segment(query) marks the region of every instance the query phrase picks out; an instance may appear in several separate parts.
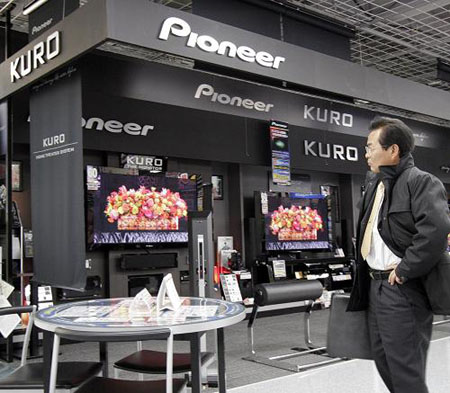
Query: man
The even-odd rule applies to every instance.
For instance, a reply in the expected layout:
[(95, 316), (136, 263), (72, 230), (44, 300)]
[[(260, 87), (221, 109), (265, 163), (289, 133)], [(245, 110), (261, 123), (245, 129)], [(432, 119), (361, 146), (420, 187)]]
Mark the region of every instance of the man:
[(382, 117), (376, 119), (370, 124), (366, 150), (366, 157), (370, 170), (360, 208), (359, 224), (357, 234), (357, 266), (354, 284), (347, 311), (368, 310), (369, 329), (373, 356), (379, 373), (391, 393), (428, 393), (425, 378), (426, 358), (431, 336), (433, 315), (421, 279), (427, 275), (446, 251), (447, 235), (450, 231), (450, 219), (445, 188), (437, 178), (415, 167), (412, 155), (415, 140), (411, 131), (401, 120)]

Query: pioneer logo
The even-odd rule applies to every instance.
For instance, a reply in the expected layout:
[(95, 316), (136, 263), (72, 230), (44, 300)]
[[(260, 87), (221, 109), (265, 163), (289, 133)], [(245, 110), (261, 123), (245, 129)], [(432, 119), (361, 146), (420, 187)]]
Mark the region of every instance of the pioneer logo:
[(217, 102), (224, 105), (236, 106), (237, 107), (242, 107), (249, 110), (255, 110), (261, 112), (268, 112), (275, 106), (272, 104), (266, 104), (261, 101), (253, 101), (252, 99), (239, 97), (240, 96), (230, 96), (224, 93), (219, 93), (215, 92), (214, 87), (210, 85), (206, 84), (202, 84), (198, 86), (194, 97), (199, 100), (202, 96), (209, 97), (211, 102)]
[(33, 35), (39, 32), (43, 29), (51, 25), (53, 21), (53, 18), (51, 18), (49, 19), (40, 25), (38, 26), (33, 26), (31, 33), (31, 35)]
[(337, 159), (351, 161), (358, 161), (358, 148), (351, 146), (346, 146), (335, 144), (324, 143), (320, 142), (304, 140), (304, 151), (305, 155), (310, 155), (316, 157)]
[(304, 104), (304, 119), (308, 119), (319, 122), (340, 125), (351, 128), (353, 125), (353, 115), (346, 113), (342, 113), (337, 111), (325, 109), (318, 107), (308, 105)]
[(115, 120), (111, 120), (105, 121), (102, 119), (97, 117), (93, 117), (86, 120), (82, 117), (82, 127), (86, 129), (94, 130), (98, 130), (100, 131), (105, 130), (109, 132), (118, 134), (124, 132), (127, 134), (134, 136), (147, 136), (148, 132), (154, 130), (154, 125), (146, 125), (142, 126), (136, 123), (128, 123), (124, 124), (119, 121)]
[(56, 57), (60, 54), (60, 32), (57, 31), (48, 36), (46, 40), (38, 43), (31, 49), (27, 51), (27, 53), (11, 61), (10, 66), (11, 83), (12, 83), (30, 74), (34, 70), (45, 64), (50, 60)]
[(164, 21), (159, 35), (159, 39), (164, 40), (168, 40), (170, 34), (179, 37), (187, 37), (186, 44), (187, 47), (198, 48), (206, 52), (215, 53), (218, 55), (225, 56), (232, 58), (238, 57), (242, 61), (250, 63), (256, 63), (263, 67), (278, 69), (281, 63), (286, 60), (284, 57), (276, 56), (264, 51), (257, 52), (249, 46), (239, 46), (232, 42), (228, 41), (220, 41), (208, 35), (200, 35), (192, 31), (190, 25), (182, 19), (175, 17), (169, 17)]

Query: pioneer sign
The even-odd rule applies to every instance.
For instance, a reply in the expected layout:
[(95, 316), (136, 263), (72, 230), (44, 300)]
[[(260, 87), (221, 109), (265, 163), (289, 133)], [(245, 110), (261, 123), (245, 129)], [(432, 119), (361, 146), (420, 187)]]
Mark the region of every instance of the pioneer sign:
[(257, 51), (250, 47), (245, 45), (239, 46), (232, 42), (224, 40), (220, 42), (214, 37), (207, 35), (200, 35), (192, 31), (191, 26), (183, 19), (175, 17), (169, 17), (164, 21), (159, 35), (159, 39), (168, 41), (170, 35), (181, 37), (187, 37), (186, 46), (194, 48), (197, 47), (203, 51), (214, 53), (221, 56), (226, 56), (232, 58), (236, 57), (245, 62), (252, 63), (256, 63), (263, 67), (278, 69), (281, 63), (287, 60), (283, 57), (279, 56), (275, 56), (265, 51)]

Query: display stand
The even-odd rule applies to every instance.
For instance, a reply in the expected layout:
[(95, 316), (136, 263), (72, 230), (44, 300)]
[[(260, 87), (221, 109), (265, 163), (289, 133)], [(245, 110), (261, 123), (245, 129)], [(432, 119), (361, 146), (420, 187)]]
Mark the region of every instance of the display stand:
[[(213, 280), (214, 254), (214, 250), (212, 234), (212, 212), (208, 211), (194, 212), (189, 214), (188, 228), (189, 236), (190, 278), (191, 276), (191, 296), (211, 298), (213, 294), (214, 281)], [(206, 365), (202, 365), (202, 383), (212, 387), (218, 386), (218, 370), (208, 369)], [(206, 333), (200, 337), (199, 342), (201, 353), (207, 353), (207, 340)], [(217, 347), (216, 339), (213, 345)]]

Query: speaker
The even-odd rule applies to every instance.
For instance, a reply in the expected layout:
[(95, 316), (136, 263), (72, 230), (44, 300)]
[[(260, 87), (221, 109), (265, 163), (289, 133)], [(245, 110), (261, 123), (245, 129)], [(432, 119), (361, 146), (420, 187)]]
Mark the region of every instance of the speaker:
[(122, 254), (120, 262), (120, 268), (123, 270), (144, 270), (166, 268), (174, 268), (178, 267), (178, 253), (153, 253), (151, 254)]

